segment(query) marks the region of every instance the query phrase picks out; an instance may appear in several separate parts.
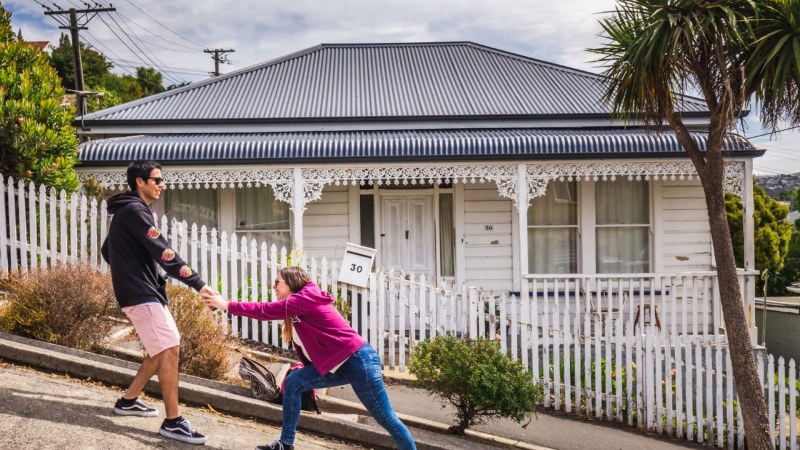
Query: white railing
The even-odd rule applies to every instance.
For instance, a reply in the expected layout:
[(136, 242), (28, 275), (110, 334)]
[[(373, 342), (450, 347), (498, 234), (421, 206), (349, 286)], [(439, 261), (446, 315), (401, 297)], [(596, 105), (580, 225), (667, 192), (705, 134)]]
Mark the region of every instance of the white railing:
[[(271, 301), (276, 269), (287, 264), (302, 264), (321, 287), (335, 294), (339, 309), (346, 312), (353, 327), (382, 355), (388, 368), (405, 371), (408, 355), (417, 343), (441, 335), (498, 340), (500, 349), (533, 371), (534, 381), (545, 387), (545, 407), (649, 429), (657, 433), (726, 448), (743, 448), (743, 427), (739, 417), (719, 302), (715, 272), (683, 274), (571, 275), (523, 275), (523, 289), (518, 295), (485, 291), (472, 287), (434, 286), (423, 277), (381, 271), (371, 274), (368, 287), (360, 288), (337, 283), (337, 262), (302, 256), (299, 262), (283, 249), (249, 239), (160, 217), (160, 229), (183, 258), (227, 298), (243, 301)], [(105, 204), (80, 194), (70, 195), (8, 179), (0, 182), (0, 267), (1, 275), (59, 264), (83, 263), (107, 272), (99, 251), (109, 223)], [(796, 415), (796, 364), (760, 354), (758, 359), (776, 445), (781, 448), (797, 448)], [(221, 323), (231, 335), (284, 347), (279, 321), (261, 322), (245, 318), (221, 316)], [(740, 274), (743, 292), (751, 291), (754, 273)], [(753, 308), (749, 299), (743, 307)]]

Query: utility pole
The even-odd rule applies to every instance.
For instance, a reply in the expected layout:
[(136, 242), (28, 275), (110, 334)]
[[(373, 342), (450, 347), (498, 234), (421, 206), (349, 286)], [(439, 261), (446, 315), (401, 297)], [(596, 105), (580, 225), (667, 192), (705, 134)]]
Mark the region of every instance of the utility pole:
[[(232, 49), (204, 49), (203, 51), (206, 53), (213, 54), (212, 58), (215, 63), (215, 71), (210, 74), (215, 77), (220, 75), (219, 68), (219, 62), (228, 62), (227, 58), (224, 53), (236, 52)], [(220, 54), (224, 54), (221, 57)]]
[[(67, 10), (55, 10), (45, 7), (47, 10), (44, 14), (52, 17), (61, 25), (58, 29), (69, 29), (71, 33), (71, 37), (74, 61), (76, 99), (77, 107), (77, 115), (82, 116), (86, 113), (85, 106), (85, 94), (79, 36), (79, 30), (84, 29), (88, 29), (85, 25), (100, 12), (112, 12), (117, 10), (112, 7), (79, 9), (71, 8)], [(78, 23), (78, 14), (82, 15), (81, 19), (82, 23)]]

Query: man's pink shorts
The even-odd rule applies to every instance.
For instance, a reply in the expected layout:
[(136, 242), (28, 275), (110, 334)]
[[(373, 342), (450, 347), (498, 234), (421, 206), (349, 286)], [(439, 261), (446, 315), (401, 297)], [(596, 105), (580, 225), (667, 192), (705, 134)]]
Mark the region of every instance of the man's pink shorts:
[(163, 351), (172, 347), (179, 346), (181, 337), (171, 313), (168, 308), (160, 303), (148, 303), (145, 304), (122, 308), (132, 323), (141, 342), (149, 356), (155, 356)]

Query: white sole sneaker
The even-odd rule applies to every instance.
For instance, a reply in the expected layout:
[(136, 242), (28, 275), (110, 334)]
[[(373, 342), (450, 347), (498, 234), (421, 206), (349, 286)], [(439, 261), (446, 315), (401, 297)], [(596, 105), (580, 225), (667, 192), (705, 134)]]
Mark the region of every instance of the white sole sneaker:
[(115, 407), (113, 410), (114, 413), (118, 415), (127, 416), (153, 417), (157, 417), (159, 411), (155, 410), (149, 411), (151, 410), (146, 411), (138, 409), (126, 409)]
[(162, 428), (159, 430), (159, 434), (165, 437), (191, 444), (199, 445), (207, 443), (207, 436), (197, 437), (188, 436), (182, 433), (176, 433)]

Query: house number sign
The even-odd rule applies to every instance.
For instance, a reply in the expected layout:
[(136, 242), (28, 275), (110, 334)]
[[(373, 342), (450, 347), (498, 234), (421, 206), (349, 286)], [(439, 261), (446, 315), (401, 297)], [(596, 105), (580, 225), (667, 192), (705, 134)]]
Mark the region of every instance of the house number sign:
[(341, 283), (345, 283), (361, 287), (366, 287), (368, 283), (372, 265), (377, 251), (374, 249), (350, 243), (348, 243), (346, 247), (338, 280)]

